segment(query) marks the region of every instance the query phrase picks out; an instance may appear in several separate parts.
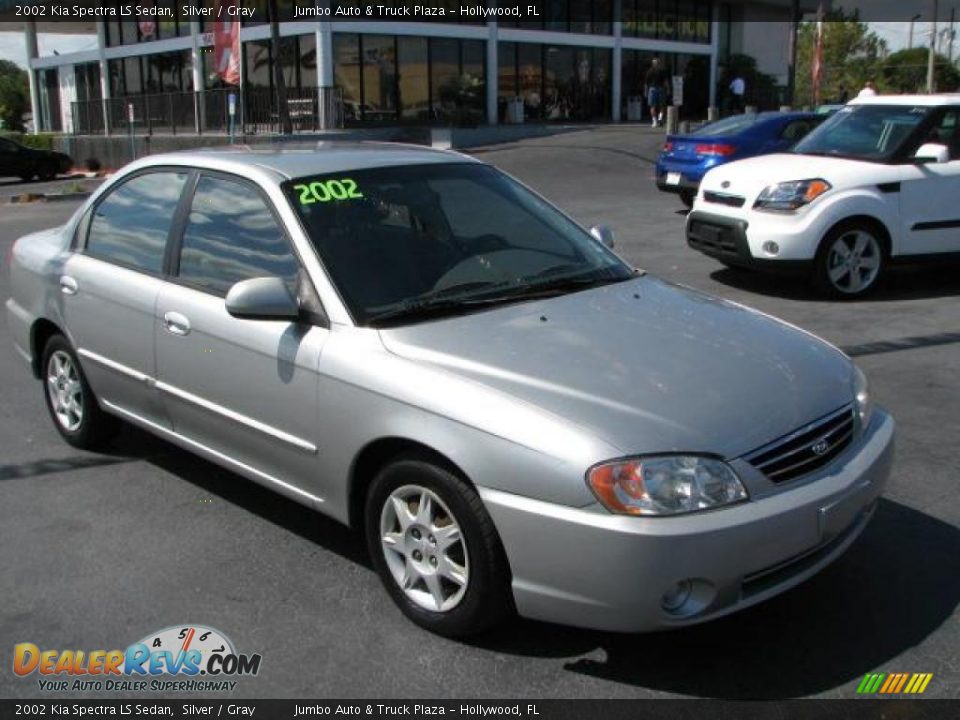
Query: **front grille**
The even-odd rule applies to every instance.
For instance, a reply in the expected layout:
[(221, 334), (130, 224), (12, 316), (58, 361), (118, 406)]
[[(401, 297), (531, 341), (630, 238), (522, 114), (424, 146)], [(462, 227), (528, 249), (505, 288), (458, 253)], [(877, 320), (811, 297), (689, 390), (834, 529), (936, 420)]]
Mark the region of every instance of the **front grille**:
[(738, 255), (738, 249), (731, 228), (692, 220), (689, 227), (688, 238), (689, 243), (695, 248), (708, 253)]
[(826, 465), (841, 453), (852, 441), (854, 430), (854, 414), (852, 405), (848, 405), (812, 423), (774, 441), (746, 455), (745, 459), (775, 483), (786, 482), (806, 475)]
[(737, 208), (742, 207), (745, 203), (745, 198), (737, 195), (726, 194), (709, 191), (704, 191), (704, 200), (710, 203), (721, 204)]

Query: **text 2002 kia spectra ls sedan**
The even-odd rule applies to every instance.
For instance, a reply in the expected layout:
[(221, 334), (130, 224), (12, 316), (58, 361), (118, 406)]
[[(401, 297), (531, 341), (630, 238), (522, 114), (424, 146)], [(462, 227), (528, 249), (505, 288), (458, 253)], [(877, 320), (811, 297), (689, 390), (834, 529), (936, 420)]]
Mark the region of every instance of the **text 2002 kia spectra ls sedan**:
[(17, 348), (41, 383), (53, 422), (69, 444), (95, 447), (120, 417), (365, 532), (374, 563), (392, 599), (416, 623), (442, 634), (478, 632), (515, 608), (523, 616), (594, 628), (641, 631), (705, 621), (748, 606), (798, 584), (841, 554), (865, 528), (886, 480), (893, 453), (894, 421), (870, 401), (865, 377), (843, 353), (811, 335), (743, 307), (672, 285), (629, 267), (610, 250), (606, 231), (587, 232), (536, 194), (497, 170), (457, 153), (365, 143), (300, 151), (198, 152), (155, 156), (133, 163), (96, 193), (65, 226), (22, 238), (13, 246), (9, 318)]

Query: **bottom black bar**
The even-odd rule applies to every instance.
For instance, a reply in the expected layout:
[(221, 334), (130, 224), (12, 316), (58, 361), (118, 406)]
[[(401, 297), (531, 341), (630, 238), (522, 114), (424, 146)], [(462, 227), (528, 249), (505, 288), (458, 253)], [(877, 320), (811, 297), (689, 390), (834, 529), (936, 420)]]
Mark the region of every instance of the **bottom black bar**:
[(69, 699), (61, 700), (0, 700), (0, 718), (120, 717), (137, 718), (259, 718), (266, 720), (355, 717), (368, 719), (441, 717), (480, 720), (491, 718), (523, 718), (527, 720), (570, 720), (584, 718), (592, 720), (698, 720), (705, 717), (711, 720), (810, 720), (873, 720), (883, 718), (940, 720), (960, 717), (960, 700), (866, 700), (715, 701), (711, 700), (444, 700), (431, 701), (377, 700), (207, 700)]

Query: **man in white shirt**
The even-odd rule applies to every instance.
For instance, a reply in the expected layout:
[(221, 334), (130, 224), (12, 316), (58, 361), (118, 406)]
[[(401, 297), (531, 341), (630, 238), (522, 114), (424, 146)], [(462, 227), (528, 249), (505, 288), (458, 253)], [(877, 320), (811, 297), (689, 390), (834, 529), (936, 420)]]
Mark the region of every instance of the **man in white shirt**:
[(734, 112), (743, 112), (745, 108), (745, 80), (738, 74), (731, 82), (729, 86), (732, 96), (732, 108)]
[(872, 80), (868, 80), (865, 84), (864, 88), (859, 92), (857, 97), (871, 97), (877, 95), (875, 84)]

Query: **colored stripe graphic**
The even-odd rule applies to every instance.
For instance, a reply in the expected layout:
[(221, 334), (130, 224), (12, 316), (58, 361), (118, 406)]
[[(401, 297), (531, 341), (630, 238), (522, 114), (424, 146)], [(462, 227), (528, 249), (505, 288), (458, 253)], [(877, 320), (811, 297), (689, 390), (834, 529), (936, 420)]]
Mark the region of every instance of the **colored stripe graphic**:
[(866, 673), (857, 688), (857, 694), (923, 694), (933, 677), (933, 673)]
[(901, 676), (900, 680), (892, 691), (892, 692), (896, 693), (900, 693), (908, 678), (908, 674), (904, 673)]

